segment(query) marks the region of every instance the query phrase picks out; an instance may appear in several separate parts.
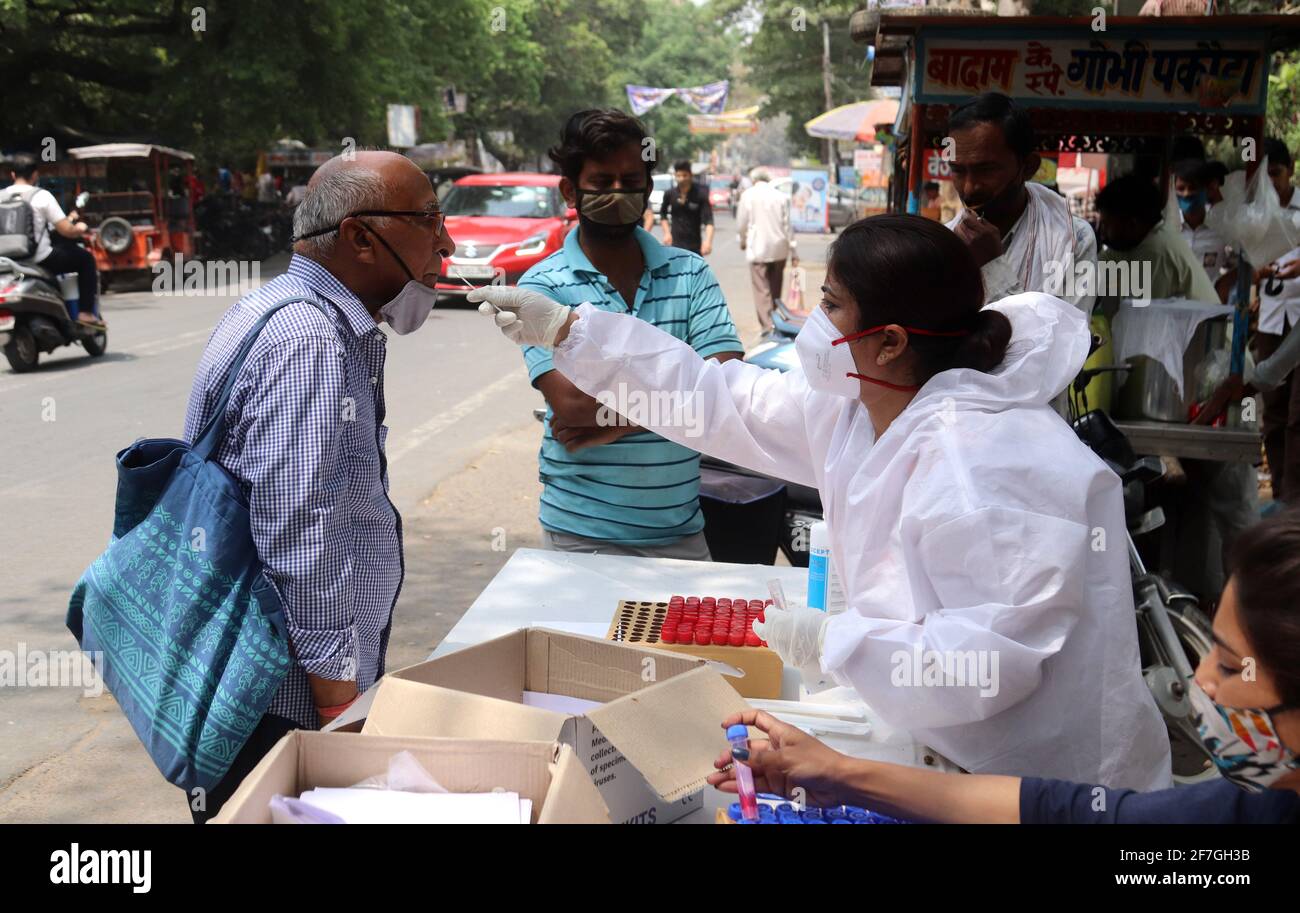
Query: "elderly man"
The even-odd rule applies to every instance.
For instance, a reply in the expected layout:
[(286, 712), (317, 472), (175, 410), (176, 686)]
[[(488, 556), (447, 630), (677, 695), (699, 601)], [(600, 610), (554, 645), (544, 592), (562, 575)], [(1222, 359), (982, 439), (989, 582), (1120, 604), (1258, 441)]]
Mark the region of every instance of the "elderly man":
[(235, 381), (227, 412), (228, 437), (216, 453), (220, 463), (238, 479), (249, 500), (253, 535), (259, 555), (282, 599), (294, 664), (263, 719), (218, 788), (206, 796), (205, 808), (190, 808), (196, 823), (214, 815), (245, 775), (281, 736), (293, 728), (317, 728), (334, 718), (383, 673), (392, 613), (404, 576), (400, 517), (389, 499), (384, 445), (384, 366), (387, 341), (380, 322), (401, 335), (415, 331), (429, 315), (442, 259), (454, 249), (428, 177), (409, 159), (390, 152), (357, 152), (349, 159), (336, 157), (318, 168), (294, 217), (295, 252), (287, 271), (237, 302), (221, 319), (203, 355), (191, 390), (184, 436), (192, 442), (208, 422), (245, 333), (270, 306), (291, 299), (261, 331)]

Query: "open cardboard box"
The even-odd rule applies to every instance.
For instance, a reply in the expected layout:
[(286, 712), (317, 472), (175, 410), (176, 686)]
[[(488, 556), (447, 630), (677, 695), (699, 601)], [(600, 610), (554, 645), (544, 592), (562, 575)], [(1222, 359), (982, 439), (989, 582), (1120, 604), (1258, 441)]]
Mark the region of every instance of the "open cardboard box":
[(315, 787), (346, 787), (387, 771), (390, 757), (408, 750), (435, 780), (451, 792), (490, 792), (499, 787), (533, 801), (532, 824), (586, 824), (609, 823), (608, 809), (570, 747), (551, 741), (511, 742), (410, 737), (394, 738), (297, 730), (286, 734), (250, 773), (210, 823), (215, 824), (271, 824), (269, 802), (275, 794), (295, 797)]
[[(749, 706), (716, 670), (702, 659), (537, 628), (526, 629), (391, 673), (379, 682), (361, 732), (368, 736), (429, 736), (457, 738), (557, 741), (571, 747), (603, 798), (615, 823), (668, 823), (701, 806), (704, 781), (727, 743), (720, 722)], [(574, 714), (523, 704), (526, 691), (600, 702), (599, 706)]]

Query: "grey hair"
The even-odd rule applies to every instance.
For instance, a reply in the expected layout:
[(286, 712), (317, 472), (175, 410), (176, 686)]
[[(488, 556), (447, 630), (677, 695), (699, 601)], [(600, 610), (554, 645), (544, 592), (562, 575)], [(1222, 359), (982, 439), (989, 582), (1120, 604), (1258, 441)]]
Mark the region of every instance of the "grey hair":
[(766, 170), (758, 169), (753, 173), (752, 178), (755, 182), (763, 182), (770, 181), (770, 174)]
[[(356, 211), (385, 209), (385, 185), (379, 174), (363, 168), (334, 167), (314, 185), (310, 187), (294, 213), (293, 232), (295, 238), (338, 225), (345, 218)], [(332, 253), (338, 238), (337, 232), (330, 232), (296, 242), (295, 251), (315, 260), (327, 259)], [(378, 229), (385, 227), (387, 220), (377, 216), (371, 223)]]

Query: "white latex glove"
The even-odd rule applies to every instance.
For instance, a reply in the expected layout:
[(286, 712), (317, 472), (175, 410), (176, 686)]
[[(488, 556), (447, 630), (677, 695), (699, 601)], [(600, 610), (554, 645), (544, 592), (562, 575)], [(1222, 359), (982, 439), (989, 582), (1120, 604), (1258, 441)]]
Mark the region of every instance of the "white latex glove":
[(802, 669), (814, 665), (820, 668), (820, 660), (823, 631), (828, 619), (827, 612), (800, 606), (784, 610), (769, 605), (764, 611), (765, 622), (754, 621), (753, 631), (778, 654), (786, 666)]
[(519, 345), (530, 345), (551, 348), (559, 331), (572, 312), (571, 307), (556, 302), (536, 291), (514, 287), (489, 285), (469, 292), (466, 299), (472, 303), (482, 302), (479, 307), (479, 313), (492, 316), (504, 335)]

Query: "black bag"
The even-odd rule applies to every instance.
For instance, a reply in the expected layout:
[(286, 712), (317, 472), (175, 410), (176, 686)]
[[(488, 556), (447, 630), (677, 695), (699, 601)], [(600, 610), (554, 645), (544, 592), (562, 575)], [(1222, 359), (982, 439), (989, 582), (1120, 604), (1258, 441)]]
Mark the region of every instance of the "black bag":
[(0, 192), (0, 256), (18, 260), (28, 260), (35, 256), (37, 248), (34, 213), (29, 201), (40, 188), (14, 186)]

